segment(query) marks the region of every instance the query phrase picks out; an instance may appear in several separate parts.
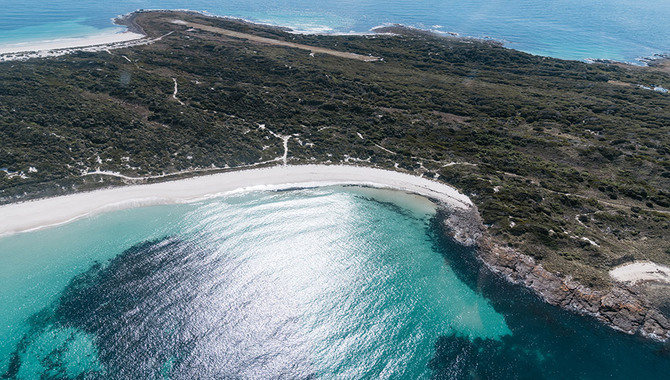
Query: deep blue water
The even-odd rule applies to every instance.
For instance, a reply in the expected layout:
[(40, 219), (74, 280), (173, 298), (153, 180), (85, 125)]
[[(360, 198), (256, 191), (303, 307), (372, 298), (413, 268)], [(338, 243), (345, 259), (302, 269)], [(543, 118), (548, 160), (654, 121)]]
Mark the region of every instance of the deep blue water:
[(4, 1), (0, 15), (0, 45), (29, 40), (39, 40), (90, 35), (110, 30), (110, 18), (139, 9), (190, 9), (290, 27), (306, 32), (367, 32), (373, 27), (388, 23), (398, 23), (425, 29), (458, 33), (463, 36), (486, 37), (502, 41), (509, 47), (535, 54), (578, 60), (594, 58), (633, 62), (638, 58), (670, 52), (670, 2), (654, 0), (554, 0), (550, 1), (530, 0), (350, 0), (333, 1), (315, 0), (237, 0), (217, 1), (195, 0), (123, 0), (104, 2), (96, 0), (63, 0), (47, 1), (26, 0), (19, 2)]
[(210, 379), (233, 378), (266, 379), (398, 378), (419, 379), (664, 379), (670, 372), (670, 351), (667, 346), (617, 332), (591, 320), (545, 304), (524, 289), (506, 283), (483, 268), (472, 251), (454, 244), (444, 232), (439, 214), (426, 199), (393, 191), (346, 187), (330, 187), (289, 191), (243, 193), (186, 205), (159, 206), (106, 213), (54, 228), (0, 238), (0, 379)]

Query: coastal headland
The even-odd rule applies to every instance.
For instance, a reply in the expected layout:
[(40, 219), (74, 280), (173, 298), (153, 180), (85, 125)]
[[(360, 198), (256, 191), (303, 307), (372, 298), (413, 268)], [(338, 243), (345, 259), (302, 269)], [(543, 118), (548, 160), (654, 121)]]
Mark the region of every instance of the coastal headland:
[[(5, 233), (65, 222), (90, 212), (134, 205), (185, 201), (213, 193), (209, 190), (189, 190), (189, 184), (229, 177), (232, 181), (214, 193), (252, 186), (315, 182), (380, 184), (438, 198), (410, 179), (404, 185), (371, 177), (357, 175), (364, 170), (379, 170), (458, 189), (460, 202), (473, 206), (452, 208), (446, 222), (458, 241), (479, 246), (479, 257), (488, 268), (533, 290), (547, 302), (590, 315), (617, 329), (662, 340), (669, 338), (667, 284), (658, 277), (616, 277), (615, 268), (642, 261), (662, 266), (670, 266), (670, 191), (670, 96), (650, 89), (670, 87), (667, 72), (606, 63), (590, 64), (533, 56), (489, 43), (394, 28), (392, 33), (358, 36), (328, 36), (293, 34), (285, 30), (186, 12), (138, 12), (120, 21), (147, 35), (134, 46), (101, 47), (50, 57), (0, 63), (0, 77), (7, 91), (0, 94), (0, 195)], [(262, 174), (249, 183), (250, 173), (284, 173), (265, 183)], [(81, 209), (57, 204), (78, 197)], [(67, 213), (41, 220), (26, 215), (54, 216), (59, 207)], [(216, 174), (167, 184), (162, 181), (203, 175)], [(327, 178), (328, 170), (344, 170), (337, 179)], [(146, 187), (157, 193), (133, 194)], [(353, 164), (366, 168), (341, 169)], [(229, 171), (269, 167), (255, 171)]]

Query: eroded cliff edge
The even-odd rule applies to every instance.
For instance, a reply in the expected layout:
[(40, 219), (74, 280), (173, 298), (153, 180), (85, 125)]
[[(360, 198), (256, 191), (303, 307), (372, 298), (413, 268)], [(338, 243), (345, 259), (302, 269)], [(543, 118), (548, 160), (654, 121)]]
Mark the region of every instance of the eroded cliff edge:
[(606, 325), (628, 334), (639, 334), (645, 337), (660, 341), (667, 341), (670, 337), (670, 319), (661, 311), (657, 300), (651, 300), (650, 289), (645, 283), (632, 285), (614, 281), (608, 290), (595, 290), (581, 284), (570, 276), (548, 271), (534, 259), (496, 241), (488, 234), (477, 209), (474, 205), (471, 209), (448, 209), (444, 224), (453, 238), (463, 245), (476, 248), (477, 258), (490, 270), (512, 283), (527, 287), (546, 302), (583, 315), (592, 316)]

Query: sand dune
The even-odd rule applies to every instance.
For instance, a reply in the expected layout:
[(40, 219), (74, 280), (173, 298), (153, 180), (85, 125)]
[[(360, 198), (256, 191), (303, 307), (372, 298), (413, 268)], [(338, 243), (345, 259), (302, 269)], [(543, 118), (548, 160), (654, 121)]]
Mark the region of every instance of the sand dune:
[(611, 277), (617, 281), (635, 283), (641, 281), (657, 281), (670, 283), (670, 267), (663, 266), (652, 262), (641, 262), (634, 262), (622, 265), (615, 268), (609, 272)]

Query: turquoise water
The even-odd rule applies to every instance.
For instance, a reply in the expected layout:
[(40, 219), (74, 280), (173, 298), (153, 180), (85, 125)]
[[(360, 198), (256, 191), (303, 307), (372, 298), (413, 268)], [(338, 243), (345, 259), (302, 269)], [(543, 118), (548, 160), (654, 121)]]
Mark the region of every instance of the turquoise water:
[(398, 192), (350, 187), (323, 188), (238, 194), (187, 205), (150, 207), (108, 213), (49, 229), (0, 238), (0, 306), (0, 378), (188, 379), (199, 378), (445, 378), (522, 378), (543, 379), (662, 378), (670, 368), (670, 356), (662, 345), (627, 336), (540, 302), (524, 290), (501, 282), (480, 266), (471, 250), (456, 245), (442, 233), (440, 216), (426, 199)]
[(332, 33), (365, 32), (380, 24), (397, 23), (440, 32), (454, 32), (464, 36), (502, 40), (508, 47), (536, 54), (568, 59), (582, 60), (592, 58), (634, 62), (639, 58), (670, 52), (670, 43), (667, 37), (670, 33), (670, 2), (650, 0), (560, 0), (550, 1), (528, 0), (472, 0), (468, 1), (438, 0), (358, 0), (354, 1), (292, 0), (267, 1), (255, 0), (206, 1), (202, 0), (120, 0), (112, 2), (103, 2), (91, 0), (61, 0), (48, 2), (28, 0), (4, 5), (0, 16), (0, 46), (23, 41), (52, 39), (60, 37), (82, 37), (110, 29), (110, 18), (139, 9), (191, 9), (289, 27), (302, 31)]

